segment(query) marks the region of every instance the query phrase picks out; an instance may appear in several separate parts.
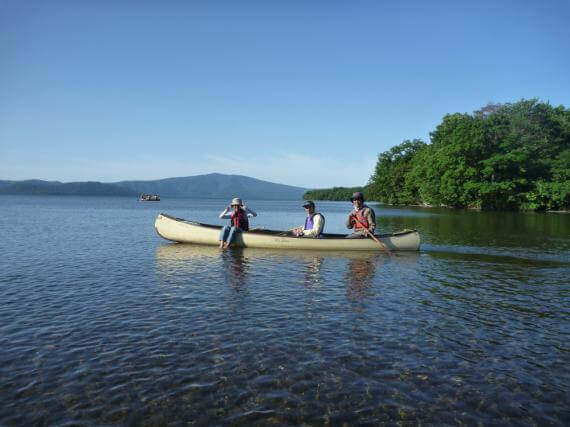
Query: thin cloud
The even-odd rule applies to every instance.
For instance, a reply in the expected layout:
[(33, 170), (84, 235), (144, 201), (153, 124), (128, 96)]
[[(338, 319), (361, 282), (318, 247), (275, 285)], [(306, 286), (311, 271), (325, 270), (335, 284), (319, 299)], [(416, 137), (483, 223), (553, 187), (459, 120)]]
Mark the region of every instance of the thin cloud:
[(274, 156), (243, 157), (231, 156), (208, 156), (206, 161), (214, 169), (224, 168), (224, 173), (229, 173), (246, 175), (269, 181), (282, 183), (310, 188), (319, 188), (335, 186), (353, 186), (364, 185), (368, 180), (373, 170), (376, 159), (354, 159), (343, 161), (331, 158), (287, 153), (281, 153)]
[(12, 166), (9, 161), (3, 162), (1, 178), (17, 180), (34, 178), (67, 182), (74, 181), (90, 181), (113, 182), (125, 180), (151, 180), (172, 177), (198, 175), (211, 173), (236, 174), (273, 182), (310, 188), (323, 188), (335, 186), (355, 186), (364, 185), (368, 180), (376, 163), (376, 158), (338, 160), (326, 157), (321, 157), (292, 153), (280, 153), (270, 156), (231, 156), (208, 155), (190, 158), (170, 159), (162, 159), (146, 154), (135, 154), (129, 159), (106, 160), (79, 158), (65, 161), (65, 165), (42, 161), (41, 159), (28, 159), (25, 169)]

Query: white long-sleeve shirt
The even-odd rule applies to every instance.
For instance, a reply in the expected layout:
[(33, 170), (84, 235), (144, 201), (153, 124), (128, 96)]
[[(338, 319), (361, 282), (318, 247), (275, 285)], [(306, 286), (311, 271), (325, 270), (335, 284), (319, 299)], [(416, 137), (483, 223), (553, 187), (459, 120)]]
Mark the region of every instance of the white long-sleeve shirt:
[(304, 225), (298, 228), (302, 228), (301, 233), (301, 237), (309, 237), (314, 238), (318, 237), (322, 233), (324, 226), (324, 218), (322, 214), (316, 212), (312, 215), (313, 229), (304, 229)]
[[(219, 218), (224, 219), (230, 219), (233, 212), (233, 209), (230, 207), (226, 207), (223, 212), (219, 215)], [(257, 213), (245, 206), (241, 208), (246, 210), (245, 211), (248, 217), (256, 217)]]

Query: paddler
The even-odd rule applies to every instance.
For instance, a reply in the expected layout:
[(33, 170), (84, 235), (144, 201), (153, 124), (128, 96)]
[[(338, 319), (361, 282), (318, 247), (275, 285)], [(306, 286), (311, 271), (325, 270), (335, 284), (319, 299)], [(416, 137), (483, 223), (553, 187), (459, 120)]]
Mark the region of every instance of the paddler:
[(366, 228), (373, 236), (375, 228), (375, 211), (364, 203), (364, 196), (362, 192), (354, 192), (351, 198), (351, 201), (353, 205), (353, 209), (348, 216), (346, 222), (347, 229), (353, 229), (353, 233), (345, 237), (347, 238), (365, 238), (368, 236), (365, 230)]
[(298, 237), (320, 238), (324, 228), (325, 222), (324, 216), (320, 213), (315, 211), (315, 206), (314, 202), (309, 200), (304, 203), (303, 206), (307, 214), (304, 225), (297, 227), (292, 230), (293, 234)]

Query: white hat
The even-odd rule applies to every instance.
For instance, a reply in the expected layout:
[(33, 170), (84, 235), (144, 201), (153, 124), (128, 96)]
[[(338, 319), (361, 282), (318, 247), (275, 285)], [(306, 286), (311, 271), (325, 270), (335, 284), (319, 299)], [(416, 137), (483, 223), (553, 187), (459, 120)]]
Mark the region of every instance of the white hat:
[(238, 206), (242, 206), (243, 204), (242, 205), (242, 200), (239, 198), (233, 198), (231, 202), (231, 206), (238, 205)]

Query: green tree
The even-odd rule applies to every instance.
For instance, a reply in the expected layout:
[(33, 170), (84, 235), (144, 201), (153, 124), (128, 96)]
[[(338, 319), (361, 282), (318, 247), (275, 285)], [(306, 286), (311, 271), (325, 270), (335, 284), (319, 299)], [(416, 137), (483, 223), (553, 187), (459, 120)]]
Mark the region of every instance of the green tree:
[[(542, 181), (540, 193), (545, 197), (545, 190), (551, 186), (543, 184), (553, 179), (553, 168), (562, 152), (569, 145), (569, 135), (567, 121), (568, 111), (562, 107), (554, 108), (547, 104), (532, 100), (523, 100), (514, 104), (507, 104), (501, 109), (493, 114), (485, 123), (488, 139), (488, 156), (481, 162), (482, 170), (481, 199), (483, 208), (500, 209), (509, 209), (518, 208), (528, 202), (528, 195), (536, 193), (538, 183)], [(537, 206), (533, 195), (533, 206)], [(548, 206), (548, 202), (541, 205)], [(563, 165), (557, 167), (564, 169)]]
[(419, 200), (418, 191), (417, 187), (408, 182), (407, 177), (411, 167), (412, 159), (416, 156), (418, 152), (425, 149), (428, 144), (418, 139), (407, 140), (402, 143), (379, 155), (375, 170), (369, 181), (370, 194), (372, 199), (392, 204), (416, 204)]
[(303, 196), (304, 200), (325, 200), (346, 201), (350, 200), (351, 197), (354, 192), (360, 191), (364, 192), (366, 199), (368, 192), (367, 188), (363, 187), (334, 187), (331, 189), (315, 189), (306, 191)]
[[(562, 106), (553, 107), (536, 99), (524, 100), (510, 104), (489, 104), (471, 114), (448, 114), (430, 135), (430, 145), (418, 139), (404, 141), (379, 155), (374, 171), (364, 192), (367, 198), (393, 204), (423, 204), (490, 209), (570, 209), (570, 110)], [(318, 199), (347, 200), (353, 192), (361, 188), (333, 188), (306, 193), (312, 198)]]
[(480, 124), (480, 120), (466, 114), (454, 114), (445, 116), (441, 124), (430, 134), (432, 143), (417, 158), (413, 159), (409, 177), (410, 184), (418, 188), (417, 193), (423, 203), (459, 207), (478, 206), (478, 187), (472, 184), (478, 180), (478, 163), (483, 156), (484, 146), (484, 133)]

